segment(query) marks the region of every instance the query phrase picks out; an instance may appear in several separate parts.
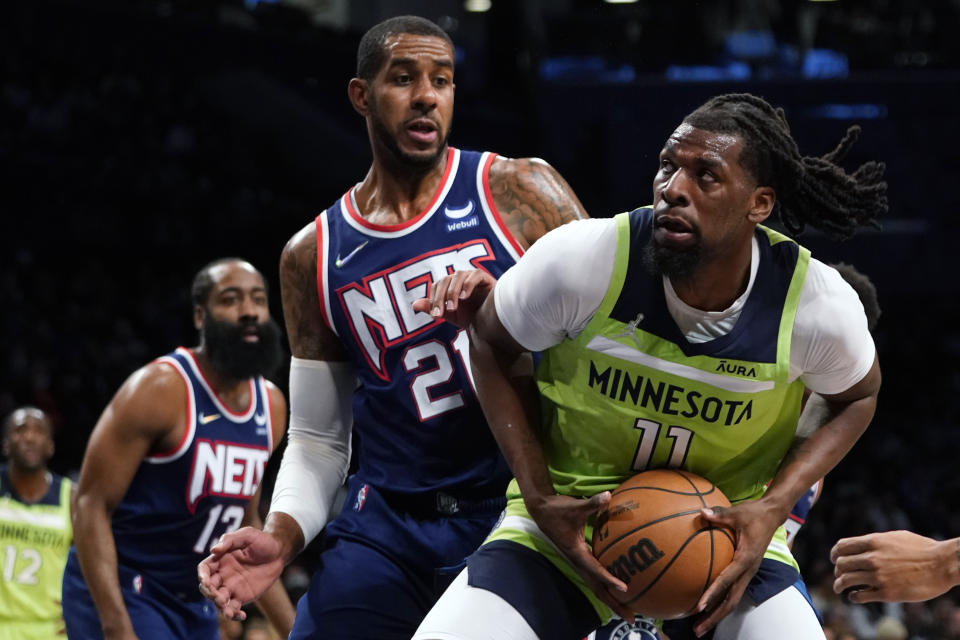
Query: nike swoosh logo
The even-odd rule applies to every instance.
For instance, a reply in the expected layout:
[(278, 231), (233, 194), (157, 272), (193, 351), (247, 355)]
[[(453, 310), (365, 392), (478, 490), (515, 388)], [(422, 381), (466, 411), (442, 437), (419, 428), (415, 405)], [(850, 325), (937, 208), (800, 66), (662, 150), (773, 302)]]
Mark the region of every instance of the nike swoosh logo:
[(354, 256), (363, 248), (367, 245), (369, 241), (364, 241), (345, 256), (346, 257), (341, 258), (339, 253), (335, 261), (335, 265), (338, 269), (342, 267)]
[(207, 415), (201, 412), (199, 416), (200, 424), (205, 425), (211, 422), (220, 418), (221, 417), (219, 413)]
[(260, 426), (264, 426), (266, 423), (266, 418), (265, 414), (255, 414), (254, 416), (254, 420), (256, 424)]
[(444, 214), (451, 219), (460, 219), (472, 214), (474, 207), (474, 203), (471, 199), (464, 207), (456, 208), (444, 207)]

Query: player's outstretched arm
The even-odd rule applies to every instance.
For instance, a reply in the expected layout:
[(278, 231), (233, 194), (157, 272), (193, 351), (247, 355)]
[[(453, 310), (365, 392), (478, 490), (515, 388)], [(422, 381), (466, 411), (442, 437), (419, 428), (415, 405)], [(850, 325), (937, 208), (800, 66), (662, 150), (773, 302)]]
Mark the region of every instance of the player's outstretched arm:
[(499, 157), (491, 163), (489, 174), (490, 190), (497, 210), (519, 244), (526, 250), (547, 232), (571, 221), (588, 218), (587, 213), (570, 186), (558, 172), (544, 160), (537, 158), (512, 159)]
[(184, 381), (171, 369), (164, 364), (152, 363), (133, 374), (121, 387), (105, 409), (93, 431), (82, 464), (73, 511), (74, 542), (82, 572), (98, 612), (105, 639), (136, 637), (124, 603), (117, 577), (118, 565), (116, 549), (110, 521), (111, 514), (126, 492), (142, 460), (152, 448), (163, 451), (174, 449), (180, 439), (169, 436), (178, 436), (183, 427), (183, 408), (186, 404)]
[(317, 291), (316, 272), (317, 251), (314, 225), (310, 224), (295, 235), (283, 250), (280, 266), (282, 303), (292, 355), (290, 379), (290, 401), (291, 413), (287, 447), (279, 470), (270, 511), (262, 531), (248, 527), (226, 535), (198, 568), (201, 591), (218, 605), (228, 618), (242, 618), (241, 605), (261, 596), (277, 580), (283, 569), (325, 525), (338, 490), (344, 481), (350, 457), (351, 399), (355, 379), (342, 345), (323, 319)]
[[(281, 580), (278, 579), (254, 602), (281, 637), (287, 637), (292, 629), (295, 615), (295, 610)], [(286, 429), (287, 404), (282, 392), (272, 384), (268, 382), (270, 396), (274, 451)], [(262, 492), (262, 486), (257, 489), (246, 510), (243, 525), (259, 530), (264, 526), (260, 515), (260, 503)]]
[(866, 429), (875, 412), (881, 377), (878, 361), (875, 357), (871, 368), (861, 380), (842, 393), (821, 396), (829, 407), (829, 419), (808, 438), (798, 441), (788, 454), (764, 496), (760, 500), (747, 501), (723, 510), (704, 510), (704, 517), (713, 522), (731, 527), (735, 530), (737, 543), (733, 561), (715, 580), (702, 597), (698, 606), (701, 616), (694, 628), (698, 635), (704, 634), (735, 608), (756, 571), (775, 531), (785, 520), (794, 504), (813, 483), (824, 476), (842, 459)]
[(599, 597), (619, 615), (628, 620), (633, 620), (633, 614), (613, 597), (612, 590), (626, 591), (626, 586), (606, 570), (594, 557), (584, 535), (584, 528), (588, 518), (602, 509), (610, 501), (610, 492), (604, 492), (586, 500), (556, 494), (552, 484), (542, 446), (532, 425), (538, 424), (537, 391), (531, 375), (518, 371), (518, 363), (527, 351), (516, 342), (500, 322), (495, 306), (495, 296), (488, 296), (471, 327), (470, 358), (479, 400), (488, 423), (516, 478), (528, 510), (543, 532), (556, 544)]
[(960, 584), (960, 538), (938, 541), (907, 531), (891, 531), (838, 540), (831, 550), (830, 559), (835, 565), (834, 591), (839, 594), (849, 590), (849, 600), (856, 603), (879, 602), (905, 602), (930, 600)]

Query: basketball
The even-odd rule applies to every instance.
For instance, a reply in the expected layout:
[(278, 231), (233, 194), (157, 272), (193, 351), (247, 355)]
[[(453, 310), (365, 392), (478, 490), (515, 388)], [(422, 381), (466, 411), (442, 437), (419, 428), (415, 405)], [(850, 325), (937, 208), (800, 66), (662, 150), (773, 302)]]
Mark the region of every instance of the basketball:
[(617, 487), (607, 508), (599, 513), (592, 540), (594, 555), (607, 570), (628, 585), (627, 593), (617, 595), (621, 602), (632, 607), (635, 613), (653, 618), (674, 619), (692, 614), (701, 596), (714, 579), (731, 561), (735, 546), (733, 530), (708, 523), (700, 514), (701, 507), (727, 507), (731, 504), (721, 491), (709, 481), (690, 472), (672, 469), (660, 469), (639, 473)]

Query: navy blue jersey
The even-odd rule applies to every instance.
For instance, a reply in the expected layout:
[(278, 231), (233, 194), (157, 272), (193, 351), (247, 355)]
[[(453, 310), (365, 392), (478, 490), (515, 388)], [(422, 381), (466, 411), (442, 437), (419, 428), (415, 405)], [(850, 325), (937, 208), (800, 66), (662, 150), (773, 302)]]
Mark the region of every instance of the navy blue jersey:
[(204, 377), (190, 351), (182, 347), (157, 361), (171, 367), (182, 376), (187, 389), (186, 427), (183, 439), (175, 450), (146, 457), (138, 469), (127, 492), (113, 513), (112, 526), (120, 564), (143, 574), (143, 581), (155, 580), (172, 593), (199, 597), (196, 567), (220, 536), (239, 527), (247, 505), (259, 485), (273, 445), (269, 394), (263, 378), (250, 379), (250, 406), (241, 413), (235, 413), (222, 403)]
[(358, 437), (358, 476), (370, 484), (408, 494), (442, 490), (461, 495), (500, 493), (510, 474), (483, 416), (472, 387), (466, 331), (412, 309), (411, 302), (426, 295), (430, 284), (455, 270), (481, 268), (498, 278), (523, 253), (494, 206), (487, 177), (495, 154), (449, 149), (444, 177), (429, 206), (415, 218), (395, 226), (370, 224), (357, 213), (353, 189), (317, 217), (318, 287), (324, 319), (343, 342), (356, 368), (359, 385), (353, 400), (354, 429)]

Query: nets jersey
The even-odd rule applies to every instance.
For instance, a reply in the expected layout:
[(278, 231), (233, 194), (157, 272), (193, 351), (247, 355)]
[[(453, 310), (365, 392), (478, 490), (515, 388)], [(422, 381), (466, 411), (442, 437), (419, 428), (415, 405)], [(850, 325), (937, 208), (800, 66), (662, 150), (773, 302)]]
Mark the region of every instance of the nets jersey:
[(523, 253), (494, 207), (488, 177), (495, 155), (449, 148), (442, 182), (427, 209), (403, 224), (386, 226), (369, 223), (358, 214), (352, 189), (316, 219), (319, 294), (324, 318), (346, 347), (359, 377), (353, 403), (353, 417), (358, 449), (358, 476), (372, 485), (410, 494), (449, 490), (464, 495), (501, 491), (510, 475), (485, 422), (471, 384), (467, 332), (412, 308), (412, 301), (427, 295), (429, 284), (454, 271), (480, 268), (498, 278)]
[(157, 361), (173, 368), (182, 378), (187, 390), (186, 429), (182, 440), (175, 450), (147, 457), (142, 461), (125, 496), (114, 512), (112, 522), (119, 563), (140, 573), (143, 580), (155, 580), (179, 597), (186, 599), (201, 598), (197, 586), (196, 567), (220, 536), (239, 527), (247, 505), (259, 485), (273, 445), (269, 396), (265, 381), (260, 377), (249, 380), (251, 401), (246, 411), (235, 413), (222, 403), (205, 379), (191, 352), (183, 347)]
[(60, 588), (63, 571), (72, 537), (70, 506), (71, 482), (57, 474), (50, 474), (49, 489), (41, 499), (31, 503), (25, 502), (15, 491), (9, 478), (7, 466), (0, 466), (0, 638), (49, 638), (63, 628), (60, 604)]

